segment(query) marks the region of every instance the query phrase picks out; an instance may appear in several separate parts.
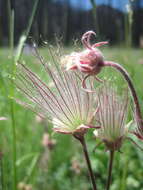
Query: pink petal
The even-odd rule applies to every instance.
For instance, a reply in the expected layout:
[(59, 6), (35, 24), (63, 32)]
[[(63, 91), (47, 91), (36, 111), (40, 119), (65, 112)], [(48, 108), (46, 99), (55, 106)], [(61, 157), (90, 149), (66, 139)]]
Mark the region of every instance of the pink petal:
[(53, 128), (54, 131), (58, 133), (67, 134), (72, 134), (72, 132), (70, 132), (64, 131), (58, 128)]
[(108, 44), (108, 41), (103, 42), (96, 43), (91, 47), (99, 47), (103, 45)]

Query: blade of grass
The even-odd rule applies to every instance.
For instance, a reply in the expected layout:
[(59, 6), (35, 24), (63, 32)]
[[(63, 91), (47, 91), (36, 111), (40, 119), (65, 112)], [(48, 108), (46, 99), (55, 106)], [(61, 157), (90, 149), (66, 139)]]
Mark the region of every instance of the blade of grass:
[[(3, 160), (2, 155), (0, 155), (0, 190), (4, 190), (4, 185), (3, 172), (3, 163), (2, 158)], [(1, 153), (0, 152), (0, 154), (1, 154)]]
[[(10, 99), (10, 108), (12, 127), (12, 155), (13, 159), (12, 157), (13, 173), (13, 190), (16, 190), (17, 188), (17, 176), (16, 159), (17, 155), (16, 148), (16, 129), (14, 113), (14, 103), (12, 99)], [(11, 2), (12, 1), (8, 0), (8, 7), (9, 23), (9, 43), (11, 52), (12, 60), (12, 70), (11, 75), (13, 75), (14, 63), (13, 58), (14, 42), (14, 10), (11, 9)], [(13, 97), (14, 95), (14, 89), (13, 82), (10, 89), (10, 96)]]
[(126, 184), (127, 178), (128, 164), (128, 160), (125, 161), (127, 162), (125, 162), (123, 171), (121, 179), (120, 190), (126, 190), (126, 188), (127, 182)]
[[(12, 59), (12, 67), (11, 78), (14, 79), (15, 77), (16, 68), (16, 64), (20, 58), (21, 56), (24, 45), (25, 42), (28, 36), (29, 32), (31, 28), (34, 17), (37, 7), (39, 0), (36, 0), (33, 7), (31, 17), (30, 17), (26, 32), (25, 33), (20, 39), (18, 46), (17, 53), (16, 51), (15, 57), (13, 53), (14, 47), (14, 10), (11, 10), (11, 2), (12, 1), (8, 0), (8, 6), (9, 24), (9, 42), (11, 51)], [(16, 190), (17, 188), (17, 172), (16, 161), (17, 157), (16, 142), (16, 131), (15, 114), (15, 105), (13, 99), (10, 99), (10, 107), (12, 126), (12, 147), (13, 157), (12, 161), (13, 165), (13, 189)], [(12, 82), (10, 90), (10, 97), (14, 97), (14, 84), (12, 79)]]
[(37, 156), (38, 153), (37, 152), (35, 153), (31, 153), (23, 156), (22, 158), (18, 159), (16, 163), (17, 167), (22, 167), (23, 163), (26, 161), (31, 159), (31, 157)]
[(125, 147), (124, 153), (125, 151), (126, 153), (126, 156), (124, 157), (123, 164), (124, 166), (122, 172), (120, 182), (120, 189), (118, 190), (126, 190), (127, 186), (127, 182), (128, 170), (129, 157), (127, 155), (129, 155), (130, 152), (128, 147)]
[(24, 32), (19, 41), (19, 42), (17, 50), (15, 57), (15, 63), (17, 63), (21, 56), (24, 45), (25, 42), (28, 37), (30, 31), (33, 21), (37, 8), (39, 1), (40, 0), (35, 0), (35, 1), (32, 11), (28, 24), (26, 31)]
[(39, 153), (35, 155), (31, 162), (31, 164), (28, 169), (27, 174), (24, 180), (26, 183), (30, 183), (29, 182), (33, 175), (35, 170), (40, 157), (40, 153)]

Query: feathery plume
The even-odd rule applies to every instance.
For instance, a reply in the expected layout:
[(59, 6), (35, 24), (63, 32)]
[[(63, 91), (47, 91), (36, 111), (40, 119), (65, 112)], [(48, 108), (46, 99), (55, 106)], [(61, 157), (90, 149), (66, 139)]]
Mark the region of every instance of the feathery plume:
[(117, 63), (112, 61), (108, 61), (104, 60), (104, 57), (100, 50), (96, 48), (98, 47), (108, 43), (107, 41), (93, 44), (91, 44), (91, 37), (96, 35), (96, 33), (92, 31), (87, 31), (89, 32), (84, 33), (81, 40), (86, 49), (80, 52), (75, 52), (62, 58), (61, 61), (62, 63), (66, 63), (66, 69), (69, 70), (76, 70), (80, 71), (85, 74), (85, 75), (82, 81), (82, 87), (83, 87), (85, 91), (90, 92), (93, 90), (87, 89), (86, 82), (86, 80), (91, 76), (93, 76), (95, 80), (99, 82), (103, 82), (102, 80), (97, 77), (97, 76), (101, 71), (104, 67), (111, 67), (115, 69), (122, 74), (122, 75), (127, 83), (134, 101), (135, 109), (135, 116), (137, 123), (137, 130), (133, 132), (138, 138), (143, 140), (143, 119), (141, 110), (137, 94), (134, 86), (130, 76), (126, 70), (121, 65)]
[(122, 97), (118, 96), (117, 92), (113, 87), (108, 84), (104, 84), (98, 91), (97, 93), (98, 105), (99, 108), (96, 117), (100, 125), (100, 128), (94, 131), (94, 134), (104, 142), (109, 150), (119, 150), (121, 146), (123, 141), (126, 137), (128, 132), (128, 128), (126, 126), (126, 122), (128, 107), (128, 96), (127, 91)]
[(23, 64), (19, 64), (18, 67), (17, 79), (15, 82), (17, 87), (22, 93), (26, 95), (30, 101), (30, 104), (21, 102), (20, 100), (17, 100), (19, 103), (31, 109), (35, 112), (39, 114), (40, 117), (46, 118), (53, 123), (53, 130), (60, 133), (69, 134), (73, 134), (77, 132), (80, 133), (85, 133), (88, 128), (94, 127), (92, 123), (96, 106), (93, 94), (89, 94), (81, 89), (80, 83), (80, 79), (76, 75), (75, 73), (71, 72), (67, 72), (60, 66), (58, 61), (59, 57), (55, 59), (53, 55), (53, 64), (45, 63), (43, 57), (41, 57), (36, 48), (36, 55), (40, 62), (44, 68), (48, 75), (48, 79), (49, 83), (53, 83), (54, 87), (50, 87), (47, 83), (43, 82), (38, 76), (27, 67)]
[[(88, 168), (92, 184), (94, 190), (98, 190), (97, 189), (89, 157), (86, 144), (85, 142), (84, 135), (87, 131), (88, 128), (95, 128), (93, 125), (94, 116), (96, 112), (95, 108), (96, 108), (95, 100), (93, 94), (94, 93), (88, 93), (82, 90), (80, 85), (82, 76), (77, 77), (76, 73), (71, 72), (67, 72), (59, 63), (59, 59), (56, 55), (52, 56), (53, 64), (45, 63), (44, 59), (38, 53), (36, 48), (36, 55), (48, 75), (48, 81), (53, 82), (54, 87), (52, 87), (46, 83), (42, 80), (33, 72), (23, 64), (19, 64), (18, 69), (16, 84), (17, 88), (24, 94), (26, 95), (31, 102), (30, 104), (22, 102), (18, 100), (18, 102), (25, 106), (30, 108), (40, 116), (47, 119), (52, 122), (54, 131), (60, 133), (67, 134), (71, 134), (82, 144), (83, 151)], [(89, 86), (92, 88), (92, 85)]]

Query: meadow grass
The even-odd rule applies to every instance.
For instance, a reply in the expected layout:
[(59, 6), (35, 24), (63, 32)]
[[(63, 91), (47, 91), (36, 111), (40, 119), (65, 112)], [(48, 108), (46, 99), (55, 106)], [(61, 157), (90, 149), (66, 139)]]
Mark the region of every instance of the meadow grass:
[[(17, 160), (16, 164), (17, 166), (17, 172), (18, 182), (23, 182), (27, 184), (32, 184), (34, 190), (75, 190), (79, 189), (86, 190), (90, 189), (86, 168), (83, 157), (81, 157), (81, 147), (72, 137), (67, 135), (53, 134), (51, 124), (45, 121), (41, 123), (37, 121), (34, 113), (16, 104), (15, 107), (16, 132)], [(9, 79), (9, 75), (11, 68), (11, 55), (9, 49), (0, 49), (0, 55), (1, 59), (0, 70), (0, 116), (4, 116), (9, 119), (6, 121), (0, 121), (0, 132), (1, 136), (0, 141), (0, 150), (3, 154), (1, 161), (1, 178), (4, 190), (11, 190), (13, 181), (12, 177), (13, 173), (12, 168), (12, 136), (10, 127), (11, 123), (10, 119), (9, 100), (8, 94), (11, 83)], [(124, 153), (116, 153), (113, 171), (113, 183), (110, 190), (139, 190), (137, 189), (143, 190), (143, 183), (142, 179), (143, 173), (143, 153), (134, 146), (130, 142), (126, 141), (121, 150)], [(138, 94), (142, 109), (143, 109), (142, 101), (143, 99), (143, 64), (139, 64), (139, 62), (143, 62), (143, 50), (139, 49), (130, 49), (118, 47), (112, 47), (110, 48), (103, 48), (105, 59), (117, 62), (123, 65), (130, 74)], [(93, 150), (97, 142), (96, 142), (91, 130), (86, 137), (89, 148), (94, 171), (96, 176), (99, 189), (104, 189), (106, 182), (107, 176), (108, 156), (108, 152), (105, 152), (103, 144), (100, 146), (94, 154)], [(99, 75), (100, 78), (109, 78), (122, 90), (127, 86), (121, 75), (111, 68), (105, 68)], [(36, 63), (37, 61), (35, 57), (31, 55), (23, 55), (22, 59), (25, 60), (25, 63), (38, 73), (43, 78), (47, 77), (42, 69), (39, 70)], [(50, 151), (42, 146), (41, 141), (42, 141), (42, 137), (45, 132), (51, 134), (51, 138), (54, 138), (57, 142), (54, 148)], [(48, 60), (50, 56), (47, 49), (40, 49), (41, 54)], [(79, 173), (72, 167), (73, 160), (79, 164)], [(72, 51), (72, 48), (68, 48), (64, 51), (68, 52)], [(16, 92), (14, 96), (19, 97), (18, 92)], [(128, 120), (130, 121), (131, 117), (131, 113)], [(138, 142), (143, 147), (143, 143)]]

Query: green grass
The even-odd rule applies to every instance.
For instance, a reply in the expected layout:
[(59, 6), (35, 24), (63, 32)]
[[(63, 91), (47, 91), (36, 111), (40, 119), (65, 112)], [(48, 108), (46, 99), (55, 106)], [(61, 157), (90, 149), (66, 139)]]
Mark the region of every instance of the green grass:
[[(77, 141), (70, 136), (66, 135), (54, 134), (52, 133), (51, 126), (48, 122), (40, 123), (36, 122), (35, 114), (16, 104), (15, 109), (17, 149), (17, 170), (18, 182), (24, 182), (28, 184), (32, 184), (34, 190), (78, 190), (76, 189), (86, 190), (90, 189), (87, 172), (83, 157), (81, 153), (81, 148)], [(0, 121), (0, 150), (3, 154), (2, 165), (3, 172), (0, 176), (3, 181), (3, 190), (10, 190), (13, 182), (12, 160), (12, 142), (10, 110), (8, 92), (11, 85), (9, 78), (11, 67), (10, 51), (6, 49), (1, 49), (0, 52), (1, 61), (0, 68), (0, 116), (5, 116), (9, 119), (6, 121)], [(110, 190), (143, 190), (143, 183), (142, 179), (143, 173), (143, 153), (134, 146), (130, 142), (126, 141), (121, 150), (124, 153), (116, 153), (113, 171), (113, 183)], [(117, 62), (123, 65), (129, 72), (135, 86), (143, 109), (142, 99), (143, 101), (143, 65), (137, 63), (143, 58), (143, 51), (138, 49), (129, 49), (113, 47), (111, 48), (103, 48), (105, 59)], [(96, 143), (91, 130), (86, 137), (95, 174), (97, 178), (99, 189), (104, 189), (107, 177), (108, 152), (106, 152), (103, 145), (100, 146), (94, 154), (92, 151)], [(121, 75), (111, 68), (105, 68), (99, 75), (100, 78), (110, 78), (117, 86), (118, 84), (120, 90), (123, 90), (126, 84)], [(57, 143), (51, 152), (43, 147), (41, 144), (43, 133), (47, 132), (51, 134), (51, 138), (55, 139)], [(43, 70), (38, 70), (35, 57), (30, 55), (23, 55), (23, 58), (27, 64), (41, 76), (44, 78)], [(72, 168), (71, 162), (73, 158), (79, 162), (81, 169), (81, 173), (77, 174)], [(50, 57), (47, 49), (41, 49), (41, 53), (47, 60)], [(66, 51), (71, 52), (70, 47)], [(139, 141), (141, 146), (143, 146)]]

